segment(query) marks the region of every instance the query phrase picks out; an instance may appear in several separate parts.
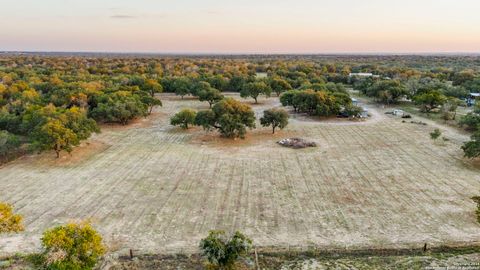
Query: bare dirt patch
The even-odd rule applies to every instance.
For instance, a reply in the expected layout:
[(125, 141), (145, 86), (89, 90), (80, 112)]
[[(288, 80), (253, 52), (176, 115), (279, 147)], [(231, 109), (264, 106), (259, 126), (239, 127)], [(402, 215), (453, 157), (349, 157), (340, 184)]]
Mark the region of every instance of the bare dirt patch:
[(196, 133), (193, 137), (191, 143), (195, 144), (206, 145), (214, 147), (239, 147), (259, 145), (265, 145), (263, 144), (274, 142), (282, 138), (290, 136), (294, 136), (296, 132), (292, 130), (279, 130), (274, 134), (269, 130), (252, 130), (246, 135), (244, 139), (238, 138), (234, 139), (221, 137), (218, 132), (205, 132), (201, 131)]

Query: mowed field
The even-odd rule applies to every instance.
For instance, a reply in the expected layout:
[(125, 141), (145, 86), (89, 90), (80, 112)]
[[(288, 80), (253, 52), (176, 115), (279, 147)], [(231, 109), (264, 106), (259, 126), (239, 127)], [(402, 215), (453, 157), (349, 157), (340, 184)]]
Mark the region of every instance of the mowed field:
[[(246, 140), (226, 140), (197, 128), (185, 132), (169, 125), (169, 117), (184, 107), (203, 109), (209, 106), (192, 99), (181, 100), (171, 95), (161, 95), (164, 105), (147, 119), (140, 120), (127, 127), (106, 127), (85, 145), (74, 151), (71, 157), (64, 153), (60, 160), (55, 160), (53, 153), (25, 157), (0, 168), (0, 200), (12, 203), (25, 220), (26, 232), (16, 235), (8, 235), (0, 237), (0, 253), (28, 252), (39, 248), (41, 233), (47, 228), (73, 220), (90, 219), (114, 251), (133, 249), (141, 253), (195, 251), (199, 240), (212, 229), (241, 230), (251, 237), (257, 246), (304, 247), (315, 245), (321, 248), (371, 248), (420, 247), (426, 242), (432, 245), (473, 243), (480, 240), (480, 227), (474, 216), (475, 205), (469, 198), (480, 193), (480, 170), (461, 156), (460, 144), (469, 137), (452, 130), (446, 131), (445, 136), (451, 140), (444, 143), (433, 143), (428, 134), (435, 126), (401, 123), (401, 119), (386, 116), (373, 108), (374, 118), (364, 122), (341, 120), (316, 121), (302, 116), (293, 116), (287, 129), (272, 136), (270, 129), (260, 127), (249, 134)], [(280, 147), (274, 142), (294, 135), (317, 142), (318, 148), (295, 150)], [(261, 104), (253, 106), (259, 117), (264, 109), (279, 106), (278, 98), (260, 99)]]

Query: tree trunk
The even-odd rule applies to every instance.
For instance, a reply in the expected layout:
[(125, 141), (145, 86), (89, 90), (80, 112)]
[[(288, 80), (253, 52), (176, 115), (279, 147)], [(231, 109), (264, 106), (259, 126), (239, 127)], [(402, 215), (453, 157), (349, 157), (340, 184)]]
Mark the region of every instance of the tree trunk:
[(255, 103), (256, 104), (258, 104), (257, 97), (254, 97)]
[(275, 126), (272, 126), (272, 130), (273, 128), (272, 133), (273, 134), (275, 134)]

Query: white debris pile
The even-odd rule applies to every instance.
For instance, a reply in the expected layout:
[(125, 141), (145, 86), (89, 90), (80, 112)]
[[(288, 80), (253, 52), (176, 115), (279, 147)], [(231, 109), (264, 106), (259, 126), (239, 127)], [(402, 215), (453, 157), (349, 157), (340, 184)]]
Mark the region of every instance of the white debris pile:
[(300, 138), (286, 138), (288, 139), (283, 139), (277, 142), (279, 144), (285, 147), (288, 147), (296, 149), (311, 147), (315, 147), (317, 146), (315, 142), (308, 141), (304, 139)]

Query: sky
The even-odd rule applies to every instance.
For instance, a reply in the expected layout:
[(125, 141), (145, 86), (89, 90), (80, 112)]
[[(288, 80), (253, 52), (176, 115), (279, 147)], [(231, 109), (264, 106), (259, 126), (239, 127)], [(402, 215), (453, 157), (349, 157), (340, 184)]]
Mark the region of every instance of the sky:
[(455, 52), (480, 53), (480, 0), (284, 0), (53, 0), (0, 0), (0, 51), (47, 51), (185, 53), (378, 53), (442, 53)]

